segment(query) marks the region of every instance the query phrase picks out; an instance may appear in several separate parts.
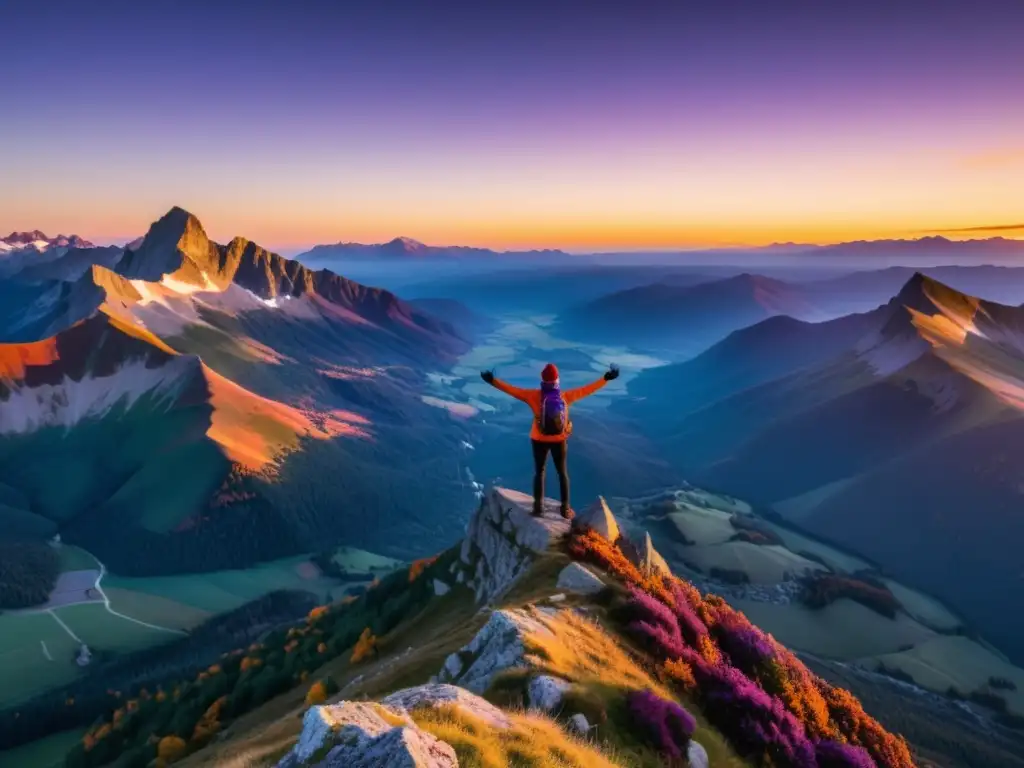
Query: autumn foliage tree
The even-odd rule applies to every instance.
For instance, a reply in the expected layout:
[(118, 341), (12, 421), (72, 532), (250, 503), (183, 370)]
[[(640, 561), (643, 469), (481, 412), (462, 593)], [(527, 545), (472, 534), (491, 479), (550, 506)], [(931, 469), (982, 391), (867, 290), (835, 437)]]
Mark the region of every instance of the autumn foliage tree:
[(157, 748), (158, 758), (166, 764), (170, 764), (181, 758), (185, 753), (187, 749), (186, 743), (182, 738), (173, 735), (163, 737), (159, 742)]
[(350, 663), (355, 664), (367, 659), (376, 650), (377, 640), (371, 629), (367, 627), (362, 632), (354, 648), (350, 659)]
[(437, 560), (437, 557), (433, 557), (429, 558), (421, 559), (412, 562), (409, 569), (409, 583), (413, 582), (420, 577), (425, 570)]
[(327, 701), (327, 692), (326, 687), (322, 681), (316, 681), (309, 689), (305, 697), (305, 705), (309, 707), (322, 704)]

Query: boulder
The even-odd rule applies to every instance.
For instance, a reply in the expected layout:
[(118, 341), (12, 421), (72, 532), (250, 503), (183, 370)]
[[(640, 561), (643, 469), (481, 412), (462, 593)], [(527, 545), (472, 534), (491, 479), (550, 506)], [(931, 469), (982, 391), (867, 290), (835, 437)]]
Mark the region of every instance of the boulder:
[(702, 745), (695, 741), (691, 740), (688, 745), (687, 756), (690, 768), (709, 768), (710, 764), (708, 754)]
[(387, 696), (380, 703), (389, 709), (404, 714), (423, 707), (438, 707), (450, 705), (485, 722), (493, 728), (505, 729), (511, 726), (511, 721), (503, 711), (480, 697), (463, 688), (446, 684), (429, 684), (398, 691)]
[(620, 544), (620, 548), (630, 561), (643, 571), (650, 573), (659, 573), (663, 575), (672, 575), (669, 565), (655, 548), (649, 533), (645, 533), (644, 539), (641, 545), (637, 546), (624, 537)]
[(566, 681), (549, 675), (539, 675), (531, 680), (528, 687), (528, 699), (530, 707), (545, 712), (553, 712), (559, 708), (566, 692), (572, 685)]
[(582, 513), (573, 523), (574, 527), (588, 527), (598, 533), (610, 542), (615, 543), (619, 538), (621, 533), (615, 517), (604, 498), (599, 496), (597, 502)]
[(298, 743), (278, 764), (278, 768), (301, 768), (314, 765), (320, 768), (372, 768), (383, 765), (399, 768), (457, 768), (458, 762), (452, 747), (418, 728), (408, 717), (373, 703), (345, 701), (338, 704), (314, 707), (306, 713)]
[(455, 684), (478, 694), (485, 692), (496, 675), (506, 669), (530, 667), (524, 640), (529, 635), (552, 634), (543, 622), (547, 615), (535, 608), (530, 610), (504, 610), (494, 611), (487, 623), (467, 646), (448, 658), (438, 676), (439, 682)]
[(641, 560), (640, 567), (648, 572), (657, 573), (667, 576), (671, 576), (672, 572), (666, 560), (658, 553), (653, 544), (651, 537), (649, 533), (645, 533), (644, 543), (641, 549)]
[(589, 732), (591, 727), (586, 717), (581, 713), (575, 713), (569, 720), (569, 726), (573, 731), (582, 736), (587, 734)]
[(460, 552), (460, 567), (455, 580), (473, 589), (478, 603), (483, 604), (491, 602), (505, 593), (530, 566), (538, 553), (546, 551), (569, 531), (569, 522), (560, 517), (558, 504), (550, 499), (545, 499), (543, 516), (532, 517), (532, 497), (515, 491), (497, 487), (489, 490), (484, 496), (479, 507), (470, 519)]
[(574, 562), (565, 567), (558, 576), (556, 587), (567, 591), (585, 595), (591, 595), (600, 592), (605, 586), (603, 581), (586, 567), (578, 563)]
[(444, 596), (450, 592), (451, 588), (447, 583), (435, 578), (433, 581), (433, 589), (436, 596)]

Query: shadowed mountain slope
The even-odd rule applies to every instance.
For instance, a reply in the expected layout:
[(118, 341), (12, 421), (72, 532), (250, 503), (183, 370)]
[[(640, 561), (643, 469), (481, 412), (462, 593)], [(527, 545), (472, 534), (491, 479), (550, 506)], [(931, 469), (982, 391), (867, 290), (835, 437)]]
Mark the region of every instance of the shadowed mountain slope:
[[(652, 429), (666, 453), (698, 482), (772, 507), (791, 520), (821, 536), (853, 547), (915, 584), (946, 599), (1020, 659), (1023, 624), (1006, 619), (1007, 603), (999, 616), (983, 596), (995, 588), (1021, 608), (1024, 602), (1016, 556), (1007, 550), (1005, 542), (1023, 540), (1024, 518), (1008, 512), (1020, 504), (1021, 485), (1005, 468), (1024, 460), (1018, 449), (1023, 438), (1024, 310), (979, 300), (917, 274), (890, 303), (871, 316), (875, 327), (851, 345), (837, 346), (825, 361), (695, 407), (693, 402), (674, 417), (671, 389), (666, 389), (645, 408), (663, 407), (666, 417)], [(766, 378), (778, 372), (777, 359), (752, 336), (749, 359), (770, 361), (745, 376)]]

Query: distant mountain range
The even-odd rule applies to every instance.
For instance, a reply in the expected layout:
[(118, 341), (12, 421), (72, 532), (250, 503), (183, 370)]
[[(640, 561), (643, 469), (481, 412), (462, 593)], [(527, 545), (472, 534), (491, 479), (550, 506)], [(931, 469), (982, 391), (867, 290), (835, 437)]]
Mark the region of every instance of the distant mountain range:
[(92, 248), (93, 244), (76, 235), (64, 235), (60, 234), (55, 237), (49, 237), (44, 233), (38, 230), (20, 232), (12, 232), (8, 236), (0, 238), (0, 255), (27, 250), (41, 252), (54, 248)]
[(379, 244), (367, 244), (343, 242), (315, 246), (311, 249), (296, 256), (298, 260), (306, 262), (359, 259), (379, 259), (383, 260), (406, 259), (471, 259), (482, 258), (491, 259), (499, 257), (557, 258), (570, 257), (566, 252), (551, 249), (520, 251), (495, 251), (490, 249), (462, 246), (431, 246), (407, 237), (398, 237), (388, 242)]
[(828, 309), (815, 303), (813, 293), (798, 285), (748, 273), (722, 279), (705, 281), (694, 285), (681, 281), (668, 283), (662, 282), (623, 290), (573, 308), (560, 315), (555, 329), (564, 336), (593, 343), (630, 346), (668, 352), (672, 355), (686, 357), (697, 353), (734, 331), (775, 315), (783, 315), (809, 320), (823, 320), (829, 317)]
[(1024, 240), (996, 237), (982, 239), (954, 240), (941, 236), (927, 236), (913, 239), (860, 240), (827, 245), (788, 243), (775, 243), (760, 250), (789, 254), (876, 256), (924, 256), (954, 254), (987, 255), (1024, 255)]
[(315, 550), (339, 542), (402, 555), (448, 537), (446, 522), (471, 498), (454, 466), (437, 458), (458, 449), (460, 434), (446, 413), (421, 401), (425, 372), (446, 366), (469, 345), (451, 325), (381, 289), (368, 288), (326, 270), (314, 271), (238, 237), (225, 246), (210, 241), (196, 217), (177, 207), (155, 222), (137, 247), (126, 249), (71, 249), (64, 256), (103, 256), (109, 266), (78, 264), (61, 278), (28, 279), (19, 272), (0, 281), (0, 523), (8, 535), (61, 536), (94, 552), (116, 572), (141, 575), (243, 567), (266, 559)]
[(697, 481), (755, 501), (815, 534), (842, 543), (876, 561), (887, 571), (949, 601), (1006, 651), (1024, 659), (1024, 597), (1019, 546), (1024, 539), (1024, 518), (1018, 513), (1024, 492), (1017, 469), (1024, 460), (1024, 309), (981, 300), (916, 273), (889, 303), (871, 312), (816, 325), (776, 317), (737, 333), (688, 363), (642, 374), (629, 387), (636, 400), (621, 407), (645, 423), (666, 454)]

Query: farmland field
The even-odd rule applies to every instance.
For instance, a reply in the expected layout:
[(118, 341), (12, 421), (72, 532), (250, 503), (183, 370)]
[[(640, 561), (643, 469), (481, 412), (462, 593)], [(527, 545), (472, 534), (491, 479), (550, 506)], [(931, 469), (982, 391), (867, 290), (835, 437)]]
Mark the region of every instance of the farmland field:
[(103, 604), (90, 603), (56, 608), (55, 612), (74, 634), (93, 650), (102, 650), (120, 652), (129, 652), (171, 641), (182, 634), (148, 627), (114, 615), (107, 611)]
[(0, 680), (4, 681), (0, 689), (0, 706), (23, 700), (46, 690), (72, 681), (80, 672), (73, 660), (79, 646), (48, 612), (24, 613), (8, 612), (0, 615)]
[(112, 587), (105, 587), (105, 592), (109, 599), (113, 610), (144, 622), (179, 630), (190, 630), (210, 617), (212, 613), (179, 602), (155, 595)]
[[(201, 611), (216, 613), (231, 610), (275, 590), (290, 589), (309, 591), (323, 600), (329, 593), (336, 597), (342, 594), (346, 586), (322, 576), (317, 568), (304, 555), (261, 564), (248, 569), (218, 571), (209, 573), (159, 577), (131, 578), (109, 575), (104, 581), (104, 587), (119, 589), (161, 597)], [(370, 564), (383, 566), (388, 560), (357, 550), (349, 550), (352, 554), (334, 558), (342, 565), (352, 570), (365, 570)], [(356, 568), (349, 557), (361, 567)]]
[(84, 735), (85, 730), (73, 730), (55, 734), (47, 738), (33, 742), (12, 750), (0, 751), (0, 765), (15, 768), (63, 768), (66, 754)]
[(779, 605), (745, 599), (732, 599), (733, 606), (744, 612), (751, 621), (773, 635), (782, 643), (794, 649), (838, 660), (851, 661), (866, 656), (896, 652), (901, 647), (933, 638), (935, 633), (904, 614), (899, 614), (896, 619), (889, 619), (860, 604), (848, 599), (841, 599), (820, 610), (813, 610), (798, 604)]

